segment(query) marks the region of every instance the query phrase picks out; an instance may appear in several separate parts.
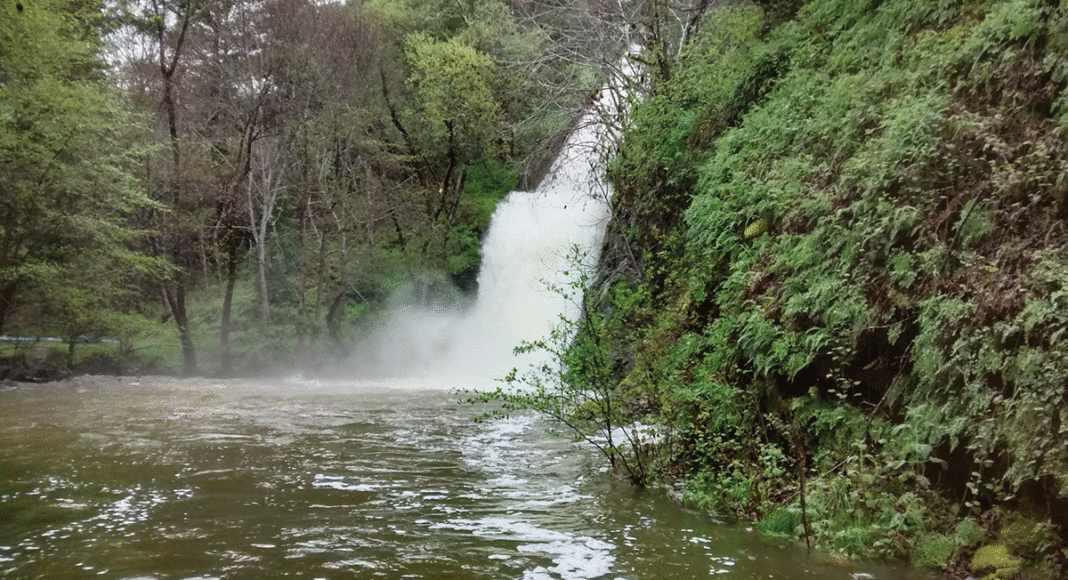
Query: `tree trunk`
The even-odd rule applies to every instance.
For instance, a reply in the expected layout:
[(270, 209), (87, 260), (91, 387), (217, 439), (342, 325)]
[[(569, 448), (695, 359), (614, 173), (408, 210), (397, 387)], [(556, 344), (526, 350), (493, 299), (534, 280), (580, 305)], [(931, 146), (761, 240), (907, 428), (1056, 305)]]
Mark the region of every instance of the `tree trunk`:
[[(456, 150), (454, 125), (451, 120), (446, 122), (446, 126), (448, 131), (448, 148), (447, 157), (448, 165), (437, 195), (438, 199), (432, 212), (430, 212), (432, 221), (437, 222), (446, 205), (446, 200), (451, 190), (451, 183), (458, 164), (458, 155)], [(428, 202), (428, 211), (431, 205)]]
[[(174, 286), (173, 291), (168, 293), (170, 308), (178, 327), (183, 355), (183, 374), (189, 376), (197, 373), (197, 364), (195, 348), (190, 332), (186, 309), (185, 273), (180, 271), (172, 282)], [(171, 194), (172, 215), (176, 215), (180, 210), (182, 199), (179, 175), (181, 158), (176, 116), (176, 105), (173, 93), (173, 77), (165, 74), (163, 106), (167, 114), (173, 165), (170, 184)], [(172, 262), (182, 269), (182, 237), (176, 216), (170, 225), (170, 240)]]
[[(157, 13), (157, 38), (159, 49), (159, 62), (161, 75), (163, 82), (163, 94), (161, 107), (166, 115), (173, 166), (170, 177), (171, 215), (178, 215), (181, 210), (182, 198), (180, 174), (181, 168), (181, 153), (177, 117), (176, 91), (174, 75), (177, 69), (184, 40), (192, 18), (193, 3), (188, 3), (183, 15), (182, 26), (172, 55), (168, 62), (166, 54), (165, 16)], [(197, 374), (197, 364), (195, 348), (190, 332), (185, 301), (186, 295), (184, 273), (178, 273), (172, 282), (174, 286), (173, 291), (165, 288), (164, 292), (178, 327), (183, 355), (183, 372), (187, 375)], [(176, 267), (182, 268), (181, 249), (183, 243), (177, 216), (170, 225), (169, 238), (172, 259)]]
[(181, 280), (170, 281), (170, 286), (165, 281), (162, 291), (170, 311), (174, 318), (179, 331), (183, 357), (183, 375), (190, 376), (197, 374), (198, 370), (195, 348), (191, 337), (185, 301), (185, 286)]
[(260, 312), (260, 323), (262, 328), (265, 329), (270, 325), (270, 307), (266, 271), (267, 267), (266, 262), (266, 245), (262, 241), (257, 246), (257, 258), (258, 272), (257, 277), (260, 302), (259, 310)]
[(184, 282), (179, 282), (176, 286), (174, 311), (175, 315), (175, 319), (179, 329), (181, 339), (183, 355), (183, 373), (187, 376), (191, 376), (198, 373), (198, 368), (196, 351), (191, 335), (186, 308), (186, 302), (185, 287)]
[(3, 333), (7, 316), (10, 311), (14, 308), (15, 303), (14, 299), (18, 284), (17, 278), (7, 283), (0, 292), (0, 333)]
[(326, 248), (326, 237), (325, 233), (320, 233), (319, 240), (317, 275), (315, 300), (313, 318), (316, 329), (322, 316), (321, 315), (323, 295), (326, 282), (327, 267), (326, 258), (327, 249)]
[(705, 14), (708, 10), (712, 0), (695, 0), (692, 8), (690, 17), (683, 31), (683, 34), (679, 44), (679, 52), (681, 53), (690, 42), (692, 38), (696, 36)]
[(265, 171), (262, 176), (262, 205), (259, 217), (255, 220), (254, 203), (252, 191), (251, 173), (249, 177), (249, 213), (255, 228), (253, 233), (256, 245), (257, 271), (257, 287), (260, 301), (259, 308), (261, 329), (266, 330), (270, 323), (270, 307), (267, 280), (267, 248), (266, 243), (269, 224), (277, 196), (277, 192), (273, 186), (273, 174), (267, 166)]
[(394, 126), (402, 136), (408, 149), (409, 154), (416, 158), (417, 150), (408, 132), (401, 122), (398, 112), (391, 100), (388, 87), (388, 83), (386, 78), (384, 68), (379, 67), (379, 70), (384, 101), (390, 114), (391, 120)]
[(669, 40), (664, 29), (664, 22), (667, 18), (665, 6), (662, 0), (653, 0), (653, 5), (654, 13), (653, 17), (654, 27), (654, 37), (653, 41), (655, 44), (654, 52), (659, 70), (660, 81), (665, 83), (670, 81), (671, 77), (671, 58), (669, 48)]
[(458, 177), (449, 214), (446, 222), (448, 226), (452, 225), (455, 219), (458, 208), (463, 197), (467, 174), (467, 166), (465, 165), (460, 168), (459, 177)]
[(344, 310), (349, 298), (347, 292), (341, 291), (335, 297), (328, 311), (327, 318), (327, 324), (330, 337), (337, 344), (341, 343), (339, 330), (341, 314)]
[(223, 374), (233, 373), (233, 358), (230, 337), (232, 327), (231, 318), (233, 295), (237, 277), (238, 243), (235, 235), (232, 231), (227, 234), (227, 280), (220, 323), (220, 369)]
[(73, 370), (74, 366), (74, 360), (76, 340), (76, 335), (72, 334), (69, 338), (67, 355), (66, 362), (66, 368), (68, 371)]

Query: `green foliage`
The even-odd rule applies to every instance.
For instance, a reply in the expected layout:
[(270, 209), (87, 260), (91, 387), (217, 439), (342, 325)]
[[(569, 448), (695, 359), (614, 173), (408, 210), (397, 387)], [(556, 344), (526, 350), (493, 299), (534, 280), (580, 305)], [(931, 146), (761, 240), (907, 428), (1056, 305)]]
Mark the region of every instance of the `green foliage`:
[(1050, 522), (1039, 522), (1024, 515), (1018, 515), (1000, 531), (999, 538), (1013, 553), (1027, 557), (1030, 561), (1040, 557), (1054, 547), (1056, 540), (1056, 536)]
[(757, 528), (759, 532), (767, 536), (791, 539), (797, 538), (800, 535), (799, 530), (802, 520), (802, 515), (800, 509), (793, 507), (779, 507), (766, 514), (762, 520), (758, 523)]
[(500, 42), (514, 32), (512, 18), (507, 6), (496, 0), (464, 0), (457, 2), (444, 1), (390, 0), (373, 0), (365, 6), (369, 13), (386, 22), (399, 39), (410, 33), (423, 33), (438, 39), (461, 36), (473, 46), (478, 46), (480, 42)]
[(686, 502), (700, 509), (717, 514), (728, 515), (739, 513), (745, 513), (751, 504), (752, 494), (752, 481), (738, 468), (731, 470), (721, 469), (704, 471), (696, 474), (688, 481), (687, 490), (684, 496)]
[(971, 568), (975, 572), (993, 580), (1014, 578), (1020, 571), (1023, 562), (1014, 557), (1003, 544), (995, 544), (981, 547), (971, 559)]
[[(537, 9), (534, 14), (513, 15), (508, 5), (498, 0), (465, 0), (458, 2), (414, 2), (407, 0), (375, 0), (363, 8), (391, 30), (391, 37), (402, 45), (399, 49), (403, 54), (393, 68), (406, 70), (408, 89), (402, 96), (409, 114), (404, 122), (419, 149), (417, 162), (442, 165), (449, 146), (456, 148), (466, 164), (484, 153), (489, 159), (499, 155), (526, 162), (545, 148), (545, 142), (567, 126), (582, 104), (581, 99), (600, 84), (596, 69), (583, 63), (581, 54), (567, 53), (567, 59), (554, 58), (552, 52), (562, 39), (552, 28), (552, 17)], [(451, 130), (457, 131), (455, 143), (447, 140)], [(453, 124), (452, 130), (442, 125)]]
[(469, 167), (465, 184), (465, 190), (482, 223), (488, 225), (489, 219), (498, 202), (515, 189), (518, 184), (519, 175), (517, 169), (497, 160), (484, 160), (480, 163), (473, 164)]
[(957, 548), (953, 538), (939, 533), (921, 535), (917, 541), (912, 557), (912, 563), (920, 567), (941, 569), (948, 566)]
[[(749, 6), (713, 9), (700, 35), (687, 47), (680, 60), (685, 64), (661, 92), (651, 96), (634, 109), (628, 121), (627, 137), (608, 170), (616, 187), (617, 204), (633, 213), (635, 225), (642, 230), (639, 241), (647, 246), (660, 239), (689, 203), (696, 175), (694, 169), (703, 152), (701, 146), (725, 128), (737, 122), (759, 94), (750, 94), (738, 88), (758, 74), (759, 57), (750, 55), (748, 49), (757, 42), (757, 35), (763, 23), (763, 12), (757, 8)], [(761, 88), (755, 93), (763, 93), (763, 81), (755, 81)]]
[[(1068, 46), (1065, 8), (1038, 1), (814, 0), (779, 25), (752, 7), (717, 11), (682, 57), (670, 83), (637, 107), (613, 169), (617, 211), (655, 289), (639, 311), (651, 322), (673, 311), (675, 347), (654, 345), (656, 321), (634, 330), (636, 360), (667, 385), (663, 405), (680, 427), (679, 458), (695, 501), (706, 507), (779, 516), (776, 507), (797, 509), (801, 472), (808, 481), (806, 499), (816, 541), (843, 553), (909, 556), (924, 566), (945, 566), (981, 542), (973, 520), (955, 529), (953, 515), (976, 517), (995, 507), (1068, 496), (1068, 450), (1064, 438), (1068, 401), (1063, 398), (1066, 266), (1063, 219), (1067, 207), (1061, 130), (1067, 66), (1047, 48)], [(658, 366), (642, 362), (645, 351), (676, 354)], [(675, 237), (684, 240), (667, 258), (653, 258)], [(744, 501), (731, 494), (732, 481), (749, 482)], [(965, 482), (938, 475), (947, 469), (965, 470)], [(771, 497), (790, 497), (785, 506), (767, 503)]]
[[(1068, 450), (1061, 441), (1060, 424), (1063, 403), (1055, 377), (1066, 362), (1058, 349), (1051, 349), (1064, 331), (1066, 323), (1058, 306), (1064, 281), (1061, 252), (1044, 253), (1032, 271), (1034, 298), (1014, 316), (986, 327), (974, 328), (968, 322), (984, 304), (969, 304), (959, 299), (933, 298), (921, 308), (921, 331), (917, 339), (916, 355), (918, 372), (911, 399), (937, 406), (938, 428), (931, 433), (935, 440), (946, 438), (953, 446), (964, 440), (983, 466), (1007, 450), (1016, 459), (992, 481), (972, 489), (985, 499), (1012, 500), (1023, 483), (1061, 472), (1068, 464)], [(984, 478), (977, 472), (977, 485)], [(1002, 386), (993, 390), (991, 382)]]
[(985, 540), (986, 535), (984, 530), (974, 519), (966, 518), (959, 521), (953, 529), (945, 533), (933, 532), (920, 534), (916, 540), (914, 549), (912, 553), (912, 564), (927, 568), (942, 569), (950, 565), (954, 557), (966, 549), (973, 549)]
[(493, 93), (491, 84), (494, 71), (493, 60), (459, 38), (438, 41), (423, 33), (415, 33), (406, 38), (405, 51), (411, 71), (408, 82), (416, 108), (412, 113), (413, 117), (425, 130), (419, 133), (427, 151), (433, 151), (465, 147), (468, 157), (492, 151), (495, 139), (500, 133), (501, 112)]
[(484, 160), (469, 167), (466, 176), (464, 194), (460, 200), (455, 223), (449, 234), (445, 250), (446, 256), (446, 271), (451, 274), (477, 271), (481, 258), (481, 240), (488, 228), (492, 214), (498, 202), (517, 187), (519, 173), (513, 168), (498, 160)]
[(1018, 42), (1034, 42), (1036, 36), (1040, 31), (1048, 14), (1048, 9), (1036, 0), (1013, 0), (994, 4), (974, 32), (965, 49), (969, 55), (978, 58), (984, 56), (994, 48)]
[(142, 120), (127, 112), (117, 93), (102, 81), (94, 31), (90, 24), (96, 14), (93, 6), (82, 7), (59, 2), (36, 2), (16, 11), (13, 4), (0, 7), (0, 150), (0, 316), (0, 331), (7, 325), (72, 336), (88, 332), (123, 336), (138, 323), (129, 317), (137, 301), (132, 287), (139, 279), (163, 275), (163, 265), (130, 249), (141, 234), (129, 221), (138, 212), (154, 207), (135, 176), (146, 155)]

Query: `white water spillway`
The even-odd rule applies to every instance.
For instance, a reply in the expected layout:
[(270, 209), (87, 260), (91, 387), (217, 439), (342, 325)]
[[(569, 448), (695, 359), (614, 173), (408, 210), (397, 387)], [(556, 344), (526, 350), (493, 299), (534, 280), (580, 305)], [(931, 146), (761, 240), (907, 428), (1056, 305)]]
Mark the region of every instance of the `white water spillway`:
[[(565, 297), (548, 286), (565, 287), (599, 260), (601, 243), (610, 214), (610, 189), (604, 178), (604, 165), (613, 135), (612, 124), (620, 119), (622, 108), (618, 90), (605, 89), (597, 96), (567, 140), (546, 177), (534, 191), (514, 191), (497, 206), (483, 244), (477, 299), (465, 309), (447, 310), (418, 305), (400, 306), (357, 350), (354, 360), (356, 376), (367, 378), (410, 378), (448, 386), (487, 387), (514, 368), (523, 368), (540, 360), (536, 353), (518, 359), (513, 350), (524, 341), (544, 340), (563, 317), (573, 320), (579, 313), (581, 296)], [(581, 257), (581, 265), (574, 262), (575, 255)]]

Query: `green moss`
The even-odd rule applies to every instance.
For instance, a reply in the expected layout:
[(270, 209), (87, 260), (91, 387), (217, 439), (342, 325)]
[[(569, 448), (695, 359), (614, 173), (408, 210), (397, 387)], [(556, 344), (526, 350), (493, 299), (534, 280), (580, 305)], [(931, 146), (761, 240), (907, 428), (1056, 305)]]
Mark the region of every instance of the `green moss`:
[(1030, 560), (1036, 560), (1042, 558), (1047, 552), (1052, 543), (1057, 540), (1050, 524), (1045, 522), (1040, 522), (1024, 516), (1018, 516), (1013, 521), (1003, 528), (998, 539), (1005, 544), (1012, 552)]
[(1020, 572), (1022, 562), (1011, 555), (1007, 547), (1003, 544), (995, 544), (981, 547), (972, 558), (972, 572), (988, 579), (1010, 579)]
[(768, 226), (766, 220), (760, 219), (749, 224), (744, 231), (744, 238), (751, 239), (757, 237), (767, 232)]

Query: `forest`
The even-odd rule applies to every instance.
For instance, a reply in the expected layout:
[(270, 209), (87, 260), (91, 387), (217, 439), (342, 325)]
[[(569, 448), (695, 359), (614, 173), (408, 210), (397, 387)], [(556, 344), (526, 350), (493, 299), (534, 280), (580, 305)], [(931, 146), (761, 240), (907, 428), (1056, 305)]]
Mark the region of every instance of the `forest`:
[[(436, 294), (473, 293), (481, 239), (496, 201), (514, 188), (532, 189), (602, 74), (602, 62), (615, 63), (624, 40), (622, 7), (485, 0), (438, 2), (383, 0), (349, 5), (293, 0), (153, 0), (139, 1), (21, 0), (0, 6), (0, 334), (7, 337), (5, 357), (17, 366), (224, 375), (287, 367), (315, 368), (344, 357), (347, 345), (393, 290), (414, 284)], [(45, 349), (35, 337), (51, 337), (56, 347)]]
[[(958, 578), (1063, 578), (1068, 572), (1068, 328), (1068, 158), (1068, 4), (1055, 0), (784, 0), (605, 3), (377, 0), (342, 5), (291, 0), (153, 0), (112, 3), (76, 0), (5, 0), (0, 13), (0, 336), (57, 336), (65, 347), (45, 355), (63, 369), (111, 365), (118, 372), (245, 374), (276, 364), (312, 369), (336, 359), (391, 292), (408, 283), (443, 296), (474, 292), (480, 241), (495, 203), (512, 188), (532, 188), (587, 101), (630, 44), (642, 69), (609, 169), (613, 214), (597, 274), (581, 280), (586, 306), (574, 330), (547, 347), (565, 365), (527, 391), (499, 391), (480, 398), (554, 413), (580, 431), (640, 423), (623, 444), (604, 447), (607, 458), (635, 484), (670, 486), (688, 504), (724, 517), (752, 520), (762, 535), (824, 547), (840, 558), (896, 558)], [(5, 345), (7, 358), (32, 357), (33, 347)]]

